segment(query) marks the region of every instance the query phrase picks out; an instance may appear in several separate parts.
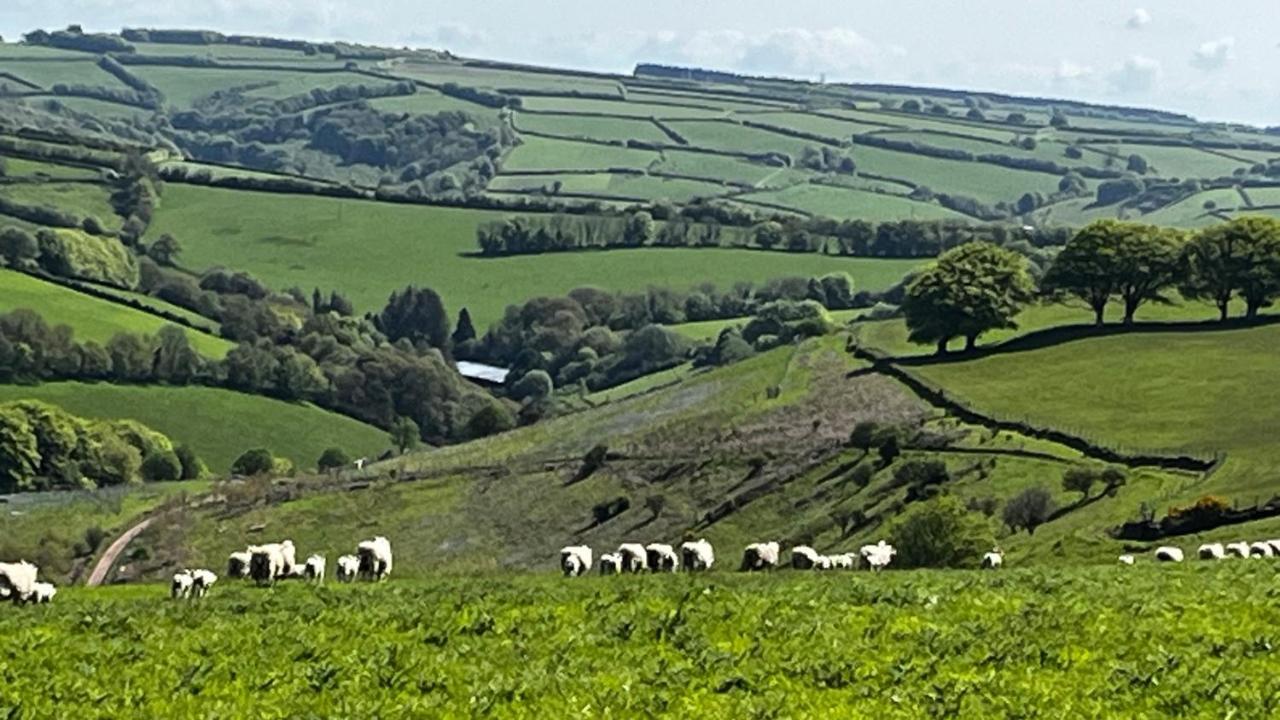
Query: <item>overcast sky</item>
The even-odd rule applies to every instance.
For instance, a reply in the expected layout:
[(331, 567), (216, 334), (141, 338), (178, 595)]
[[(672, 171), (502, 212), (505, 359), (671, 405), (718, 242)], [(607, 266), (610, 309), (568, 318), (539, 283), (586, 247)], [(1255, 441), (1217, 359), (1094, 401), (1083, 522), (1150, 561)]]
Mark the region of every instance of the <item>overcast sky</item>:
[(567, 0), (79, 0), (0, 0), (0, 31), (7, 40), (35, 27), (50, 29), (78, 21), (88, 29), (115, 30), (123, 26), (198, 27), (233, 32), (443, 48), (478, 57), (629, 73), (637, 61), (692, 64), (704, 67), (817, 79), (924, 84), (1150, 106), (1190, 113), (1202, 118), (1280, 125), (1280, 52), (1275, 31), (1280, 25), (1280, 3), (1276, 0), (1234, 0), (1217, 6), (1197, 0), (1147, 0), (1137, 5), (1115, 0)]

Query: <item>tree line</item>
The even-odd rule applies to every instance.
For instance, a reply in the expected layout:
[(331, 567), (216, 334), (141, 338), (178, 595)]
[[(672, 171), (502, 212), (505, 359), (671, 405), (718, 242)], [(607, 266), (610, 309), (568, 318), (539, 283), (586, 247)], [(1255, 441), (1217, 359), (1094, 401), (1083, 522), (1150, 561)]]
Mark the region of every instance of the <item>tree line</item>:
[(908, 281), (902, 306), (912, 342), (936, 345), (938, 354), (945, 354), (952, 339), (964, 338), (966, 349), (972, 349), (981, 335), (992, 330), (1016, 328), (1015, 316), (1036, 297), (1076, 297), (1093, 309), (1096, 324), (1103, 325), (1107, 308), (1115, 301), (1123, 307), (1123, 324), (1133, 324), (1137, 310), (1147, 303), (1170, 303), (1169, 292), (1176, 290), (1184, 299), (1210, 301), (1218, 310), (1221, 321), (1227, 321), (1231, 302), (1238, 300), (1245, 305), (1244, 318), (1253, 319), (1280, 296), (1280, 219), (1249, 215), (1193, 233), (1115, 220), (1096, 221), (1073, 235), (1047, 269), (1037, 287), (1023, 257), (989, 243), (971, 243), (950, 251)]

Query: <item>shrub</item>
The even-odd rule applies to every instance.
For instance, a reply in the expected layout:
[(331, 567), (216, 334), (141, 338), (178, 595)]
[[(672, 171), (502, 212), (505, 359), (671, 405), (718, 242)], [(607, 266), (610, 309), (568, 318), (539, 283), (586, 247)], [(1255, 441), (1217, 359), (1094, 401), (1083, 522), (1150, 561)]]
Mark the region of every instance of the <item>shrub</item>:
[(1034, 534), (1035, 529), (1047, 521), (1054, 509), (1054, 503), (1050, 492), (1042, 487), (1032, 487), (1007, 500), (1003, 514), (1003, 521), (1012, 530), (1026, 529), (1029, 534)]
[(506, 404), (496, 399), (491, 399), (471, 417), (466, 424), (466, 434), (468, 438), (475, 439), (507, 431), (515, 427), (516, 419)]
[(183, 469), (181, 461), (173, 451), (160, 451), (149, 455), (142, 461), (141, 473), (144, 480), (148, 482), (162, 482), (179, 480), (182, 476)]
[(269, 450), (262, 448), (255, 448), (245, 452), (234, 461), (230, 469), (232, 475), (253, 476), (267, 473), (272, 470), (273, 462), (273, 457)]
[(547, 371), (535, 369), (528, 372), (511, 386), (510, 393), (513, 399), (520, 401), (535, 401), (543, 399), (549, 396), (554, 388), (553, 382)]
[(326, 448), (317, 461), (317, 468), (322, 471), (332, 470), (346, 466), (352, 462), (350, 456), (343, 449), (336, 447)]
[(892, 523), (888, 531), (889, 541), (897, 550), (896, 563), (907, 568), (928, 567), (956, 567), (973, 566), (995, 543), (994, 532), (986, 518), (979, 514), (970, 512), (959, 499), (951, 496), (943, 496), (913, 507)]
[(205, 474), (206, 469), (203, 463), (198, 457), (193, 449), (187, 445), (183, 444), (175, 447), (174, 452), (182, 467), (181, 476), (183, 480), (197, 479)]
[(1200, 519), (1215, 519), (1220, 517), (1231, 509), (1229, 501), (1223, 497), (1211, 495), (1205, 495), (1190, 505), (1180, 506), (1171, 506), (1168, 511), (1168, 516), (1173, 519), (1178, 520), (1195, 518)]
[(1076, 467), (1065, 470), (1062, 480), (1062, 489), (1068, 492), (1080, 492), (1083, 500), (1088, 498), (1093, 487), (1100, 479), (1098, 474), (1093, 468), (1081, 467)]

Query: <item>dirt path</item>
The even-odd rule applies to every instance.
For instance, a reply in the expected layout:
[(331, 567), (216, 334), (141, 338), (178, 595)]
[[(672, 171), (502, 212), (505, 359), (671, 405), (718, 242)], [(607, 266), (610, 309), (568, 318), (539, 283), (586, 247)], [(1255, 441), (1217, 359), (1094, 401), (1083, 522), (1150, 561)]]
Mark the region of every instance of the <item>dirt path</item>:
[(151, 525), (155, 518), (147, 518), (130, 528), (112, 543), (98, 561), (86, 582), (86, 586), (94, 587), (102, 584), (118, 557), (133, 539)]

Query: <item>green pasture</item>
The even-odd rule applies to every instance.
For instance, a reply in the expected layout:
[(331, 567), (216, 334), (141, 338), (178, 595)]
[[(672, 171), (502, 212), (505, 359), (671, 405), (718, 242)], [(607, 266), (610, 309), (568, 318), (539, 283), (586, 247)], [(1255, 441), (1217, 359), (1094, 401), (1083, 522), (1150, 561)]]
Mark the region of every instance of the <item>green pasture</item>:
[(507, 154), (500, 165), (503, 171), (513, 173), (535, 170), (593, 170), (602, 171), (616, 167), (644, 169), (658, 158), (657, 153), (617, 146), (537, 137), (524, 137), (521, 144)]
[(117, 79), (97, 66), (96, 56), (85, 54), (76, 54), (73, 60), (56, 60), (52, 59), (34, 60), (9, 59), (0, 54), (0, 72), (6, 72), (49, 91), (55, 84), (102, 86), (122, 90), (128, 89)]
[(710, 118), (721, 117), (726, 113), (722, 110), (696, 106), (697, 100), (691, 100), (691, 105), (685, 106), (626, 101), (617, 101), (589, 98), (557, 97), (531, 97), (523, 98), (523, 108), (535, 111), (593, 113), (647, 118), (651, 117), (666, 118)]
[(795, 138), (775, 132), (749, 127), (726, 121), (709, 122), (681, 120), (671, 120), (666, 123), (688, 140), (690, 145), (725, 152), (762, 154), (769, 152), (785, 153), (798, 160), (806, 147), (821, 147), (820, 143)]
[(936, 193), (945, 193), (972, 197), (984, 202), (1015, 201), (1024, 193), (1038, 191), (1047, 195), (1056, 192), (1060, 178), (1052, 174), (1012, 169), (985, 163), (944, 159), (868, 146), (856, 146), (852, 153), (860, 172), (910, 181), (916, 184), (926, 186)]
[(98, 170), (51, 163), (4, 155), (3, 159), (7, 169), (7, 176), (13, 178), (37, 176), (43, 176), (53, 179), (61, 180), (66, 179), (97, 179), (100, 174)]
[(800, 184), (776, 191), (748, 193), (737, 198), (743, 202), (758, 202), (789, 207), (805, 213), (827, 216), (839, 219), (861, 219), (874, 222), (909, 218), (923, 220), (966, 220), (967, 216), (936, 204), (914, 201), (898, 195), (877, 193), (819, 184)]
[(576, 137), (613, 142), (625, 142), (629, 140), (637, 140), (654, 143), (669, 144), (675, 143), (651, 121), (642, 119), (628, 120), (628, 119), (567, 115), (531, 114), (526, 113), (515, 116), (515, 127), (519, 130), (561, 136)]
[(166, 104), (179, 108), (189, 108), (198, 100), (215, 92), (263, 85), (245, 92), (247, 96), (277, 99), (308, 92), (316, 88), (329, 88), (346, 84), (378, 84), (374, 79), (348, 72), (326, 73), (312, 73), (281, 70), (238, 69), (221, 67), (134, 66), (130, 70), (164, 93)]
[(50, 206), (71, 213), (80, 218), (92, 216), (98, 219), (107, 230), (118, 230), (124, 221), (116, 214), (110, 202), (111, 188), (105, 185), (75, 182), (63, 182), (51, 181), (0, 185), (0, 197), (29, 206)]
[(770, 184), (770, 178), (776, 175), (780, 168), (724, 156), (668, 149), (661, 152), (661, 159), (649, 168), (653, 171), (707, 178), (714, 178), (749, 184)]

